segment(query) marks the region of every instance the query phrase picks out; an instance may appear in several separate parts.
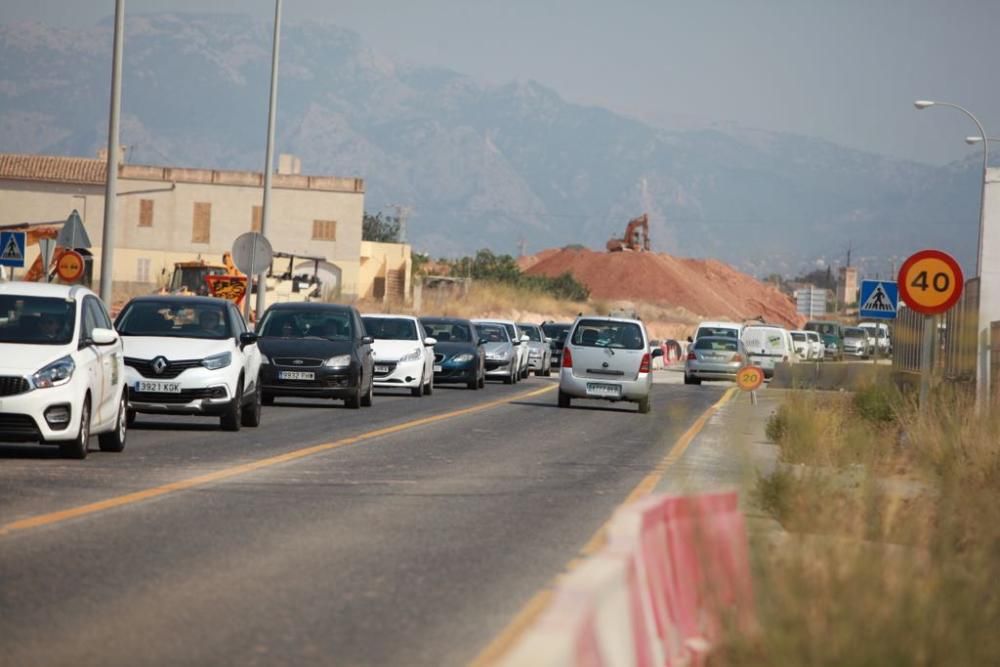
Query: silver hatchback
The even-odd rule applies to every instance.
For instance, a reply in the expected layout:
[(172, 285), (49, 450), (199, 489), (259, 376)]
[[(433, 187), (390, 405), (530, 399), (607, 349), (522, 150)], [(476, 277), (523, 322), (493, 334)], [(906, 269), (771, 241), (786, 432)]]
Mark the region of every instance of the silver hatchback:
[(634, 402), (638, 404), (640, 413), (648, 413), (650, 409), (650, 395), (652, 384), (652, 358), (662, 355), (661, 349), (650, 351), (648, 335), (641, 321), (621, 318), (581, 317), (576, 320), (566, 339), (561, 362), (558, 404), (561, 408), (570, 407), (572, 398), (582, 398)]
[(742, 342), (736, 338), (716, 336), (701, 337), (690, 346), (685, 364), (684, 384), (699, 385), (704, 380), (728, 380), (735, 381), (738, 370), (746, 363), (747, 355)]

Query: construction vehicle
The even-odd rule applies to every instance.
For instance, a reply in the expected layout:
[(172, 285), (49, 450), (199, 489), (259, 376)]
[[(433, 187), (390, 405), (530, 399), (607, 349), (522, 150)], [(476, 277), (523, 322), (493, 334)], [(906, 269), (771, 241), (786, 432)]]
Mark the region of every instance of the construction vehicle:
[(646, 213), (629, 221), (626, 227), (625, 233), (622, 238), (612, 238), (607, 242), (606, 247), (609, 252), (635, 251), (637, 252), (650, 251), (650, 246), (648, 216)]

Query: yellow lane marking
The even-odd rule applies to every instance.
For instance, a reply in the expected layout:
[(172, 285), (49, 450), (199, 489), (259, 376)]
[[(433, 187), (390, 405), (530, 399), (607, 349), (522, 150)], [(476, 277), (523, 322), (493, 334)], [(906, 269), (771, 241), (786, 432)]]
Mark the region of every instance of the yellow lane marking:
[(652, 491), (670, 468), (678, 461), (711, 417), (736, 394), (737, 389), (733, 387), (726, 391), (720, 399), (706, 410), (677, 440), (666, 455), (647, 476), (643, 478), (607, 520), (580, 550), (579, 555), (570, 560), (559, 575), (544, 588), (536, 593), (505, 628), (469, 663), (470, 667), (483, 667), (496, 664), (514, 645), (524, 632), (528, 629), (547, 607), (554, 593), (555, 585), (559, 579), (582, 563), (585, 557), (593, 555), (604, 545), (608, 526), (618, 509), (634, 502)]
[(522, 393), (442, 414), (425, 417), (334, 441), (291, 451), (278, 455), (223, 469), (217, 471), (68, 509), (35, 516), (0, 525), (0, 537), (16, 532), (42, 527), (124, 506), (138, 503), (169, 494), (190, 489), (346, 446), (415, 428), (480, 412), (516, 401), (537, 396), (554, 390), (557, 386), (552, 385), (543, 388)]

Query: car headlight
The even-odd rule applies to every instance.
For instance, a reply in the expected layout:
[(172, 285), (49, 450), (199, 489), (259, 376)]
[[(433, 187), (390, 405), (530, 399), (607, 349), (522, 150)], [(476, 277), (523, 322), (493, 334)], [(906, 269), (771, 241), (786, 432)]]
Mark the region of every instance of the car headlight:
[(232, 356), (231, 352), (226, 352), (219, 354), (210, 356), (204, 359), (201, 363), (203, 367), (209, 370), (216, 370), (224, 368), (230, 365), (232, 361)]
[(328, 367), (335, 367), (337, 368), (350, 366), (351, 362), (351, 355), (338, 355), (327, 360), (324, 365)]
[(506, 352), (495, 352), (487, 355), (487, 358), (492, 360), (505, 361), (510, 360), (510, 353)]
[(529, 357), (534, 358), (539, 358), (541, 357), (543, 353), (539, 350), (531, 350), (529, 353)]
[(268, 356), (262, 353), (260, 356), (261, 360), (261, 363), (264, 364), (270, 365), (271, 361)]
[(76, 365), (70, 356), (65, 356), (47, 365), (32, 375), (32, 383), (37, 388), (48, 388), (62, 385), (68, 383), (72, 377)]
[(469, 362), (473, 360), (473, 355), (468, 353), (464, 353), (456, 356), (451, 360), (455, 363), (465, 363)]
[(416, 361), (421, 358), (421, 350), (418, 348), (402, 356), (399, 360), (401, 362), (407, 362)]

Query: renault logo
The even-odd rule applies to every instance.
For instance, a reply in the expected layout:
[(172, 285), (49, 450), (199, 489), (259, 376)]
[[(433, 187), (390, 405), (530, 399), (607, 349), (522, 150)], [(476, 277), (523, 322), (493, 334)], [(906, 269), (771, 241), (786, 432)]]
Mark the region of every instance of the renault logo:
[(157, 375), (161, 375), (166, 369), (168, 365), (167, 361), (164, 357), (160, 356), (152, 361), (151, 365), (153, 370)]

